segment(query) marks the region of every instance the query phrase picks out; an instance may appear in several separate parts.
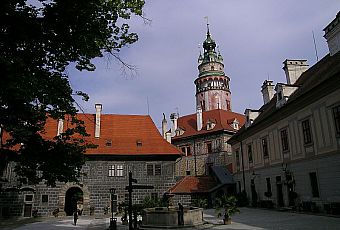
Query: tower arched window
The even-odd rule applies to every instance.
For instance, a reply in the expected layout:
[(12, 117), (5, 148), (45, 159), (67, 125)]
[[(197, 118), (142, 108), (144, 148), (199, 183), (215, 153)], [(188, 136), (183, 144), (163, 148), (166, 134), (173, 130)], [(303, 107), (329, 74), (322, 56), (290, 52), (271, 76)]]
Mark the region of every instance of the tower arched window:
[(226, 101), (227, 110), (230, 110), (230, 102), (231, 101), (227, 100)]
[(214, 66), (211, 66), (211, 70), (214, 70)]

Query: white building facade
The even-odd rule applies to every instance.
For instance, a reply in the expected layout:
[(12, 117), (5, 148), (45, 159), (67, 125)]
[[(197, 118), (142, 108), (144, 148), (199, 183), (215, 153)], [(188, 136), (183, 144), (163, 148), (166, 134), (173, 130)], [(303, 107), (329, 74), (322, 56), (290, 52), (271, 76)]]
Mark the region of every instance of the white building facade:
[[(340, 214), (340, 68), (340, 52), (334, 52), (333, 43), (328, 43), (331, 52), (313, 66), (308, 68), (305, 60), (285, 60), (283, 68), (287, 79), (287, 83), (277, 83), (274, 89), (271, 81), (265, 81), (262, 87), (264, 105), (258, 110), (246, 109), (246, 125), (228, 141), (232, 146), (233, 156), (234, 178), (237, 182), (239, 191), (245, 190), (249, 199), (254, 206), (260, 205), (266, 207), (288, 207), (316, 212), (323, 211), (335, 214)], [(325, 38), (332, 34), (332, 42), (340, 37), (339, 23), (340, 13), (325, 29)]]

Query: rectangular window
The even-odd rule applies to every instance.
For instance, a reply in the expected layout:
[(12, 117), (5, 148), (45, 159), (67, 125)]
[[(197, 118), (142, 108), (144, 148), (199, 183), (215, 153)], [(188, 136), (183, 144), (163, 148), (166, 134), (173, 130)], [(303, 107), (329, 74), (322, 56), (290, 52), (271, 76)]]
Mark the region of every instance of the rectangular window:
[(239, 151), (237, 150), (235, 154), (236, 158), (236, 162), (237, 170), (240, 170), (240, 162)]
[(190, 146), (183, 146), (182, 148), (181, 146), (181, 151), (187, 156), (191, 156), (191, 150)]
[(25, 195), (25, 202), (32, 202), (33, 200), (33, 195)]
[(316, 172), (311, 172), (310, 174), (309, 172), (310, 181), (312, 192), (313, 197), (319, 197), (319, 192), (318, 185), (317, 176)]
[(116, 176), (123, 176), (123, 165), (117, 165), (117, 169)]
[(250, 143), (247, 147), (248, 149), (248, 157), (249, 163), (253, 163), (252, 147), (252, 146)]
[(42, 203), (48, 203), (48, 195), (42, 195)]
[(155, 175), (161, 175), (161, 165), (160, 164), (156, 164), (155, 167)]
[(272, 190), (271, 187), (271, 182), (270, 178), (266, 178), (266, 180), (267, 192), (270, 192), (270, 194)]
[(333, 113), (334, 120), (335, 124), (336, 134), (339, 135), (340, 135), (340, 106), (336, 106), (338, 107), (335, 107), (332, 109)]
[(181, 148), (182, 153), (186, 154), (184, 153), (186, 153), (186, 148), (184, 147)]
[(108, 174), (109, 172), (109, 177), (111, 177), (115, 176), (115, 165), (109, 165), (109, 169)]
[(119, 176), (117, 177), (123, 176), (123, 165), (109, 165), (108, 172), (109, 177), (110, 177)]
[(190, 146), (187, 146), (186, 149), (186, 155), (189, 156), (191, 155), (191, 150)]
[(267, 139), (265, 138), (263, 138), (262, 141), (263, 156), (264, 158), (268, 158), (269, 156), (268, 150), (268, 146)]
[(153, 176), (154, 175), (153, 170), (153, 165), (151, 164), (147, 164), (147, 175), (149, 176)]
[(289, 145), (288, 138), (287, 129), (283, 129), (285, 130), (281, 130), (281, 138), (282, 150), (284, 151), (288, 151), (289, 149)]
[(211, 142), (207, 142), (206, 145), (207, 149), (207, 153), (212, 153), (212, 143)]
[(312, 139), (311, 132), (310, 123), (309, 119), (302, 121), (302, 128), (303, 134), (304, 144), (308, 144), (312, 143)]

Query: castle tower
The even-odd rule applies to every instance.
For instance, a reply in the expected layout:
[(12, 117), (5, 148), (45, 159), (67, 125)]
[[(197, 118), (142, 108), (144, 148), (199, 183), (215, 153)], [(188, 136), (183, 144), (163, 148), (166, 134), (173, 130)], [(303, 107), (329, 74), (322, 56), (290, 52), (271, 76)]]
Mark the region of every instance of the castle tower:
[(199, 73), (198, 77), (194, 82), (196, 86), (196, 108), (200, 107), (203, 111), (207, 111), (215, 109), (220, 109), (224, 110), (231, 111), (231, 93), (229, 88), (229, 84), (230, 78), (224, 74), (224, 69), (223, 58), (218, 49), (218, 54), (215, 49), (216, 45), (215, 41), (211, 37), (209, 29), (209, 24), (207, 24), (207, 36), (203, 44), (203, 56), (201, 52), (198, 59), (198, 67)]

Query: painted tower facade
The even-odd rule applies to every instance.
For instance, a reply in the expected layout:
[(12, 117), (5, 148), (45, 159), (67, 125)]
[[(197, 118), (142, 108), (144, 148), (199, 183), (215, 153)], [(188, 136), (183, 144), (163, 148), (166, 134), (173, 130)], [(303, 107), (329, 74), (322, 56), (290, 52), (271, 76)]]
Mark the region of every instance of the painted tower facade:
[(198, 77), (194, 82), (196, 86), (196, 107), (200, 108), (204, 111), (208, 111), (216, 109), (220, 109), (228, 111), (231, 111), (231, 93), (229, 87), (230, 78), (224, 74), (224, 69), (223, 58), (218, 49), (216, 53), (216, 45), (215, 41), (211, 37), (208, 24), (207, 32), (207, 36), (203, 44), (203, 56), (201, 52), (198, 59), (198, 67), (199, 73)]

